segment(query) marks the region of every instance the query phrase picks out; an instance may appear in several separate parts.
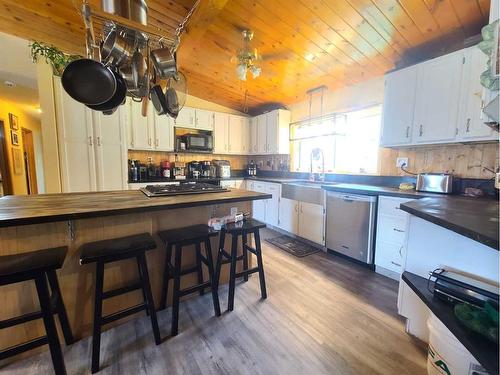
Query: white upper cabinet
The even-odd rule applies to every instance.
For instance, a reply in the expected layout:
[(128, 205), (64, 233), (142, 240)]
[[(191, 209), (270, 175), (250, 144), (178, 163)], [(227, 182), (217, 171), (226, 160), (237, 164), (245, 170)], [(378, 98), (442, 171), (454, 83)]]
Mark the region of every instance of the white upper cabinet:
[(225, 154), (228, 152), (228, 148), (229, 134), (228, 129), (229, 115), (225, 113), (215, 113), (214, 116), (214, 153), (219, 154)]
[(196, 110), (193, 108), (187, 107), (183, 107), (179, 112), (179, 113), (176, 119), (174, 120), (175, 126), (191, 128), (195, 128), (195, 124)]
[(249, 153), (252, 154), (256, 154), (258, 151), (258, 128), (257, 117), (250, 119), (249, 123), (250, 133), (250, 142)]
[(213, 130), (214, 126), (214, 112), (206, 110), (192, 108), (190, 107), (183, 107), (180, 111), (175, 121), (175, 126), (182, 127), (190, 128), (194, 128), (202, 130)]
[(454, 140), (457, 134), (457, 123), (460, 93), (460, 86), (462, 74), (463, 58), (463, 51), (459, 51), (423, 63), (418, 65), (418, 75), (414, 117), (413, 136), (414, 143), (432, 143), (449, 142)]
[(160, 151), (174, 151), (174, 133), (173, 120), (170, 116), (166, 115), (158, 115), (155, 111), (154, 116), (154, 144), (155, 150)]
[(129, 122), (128, 127), (132, 130), (128, 132), (131, 133), (132, 137), (129, 141), (129, 148), (137, 150), (150, 150), (154, 149), (154, 144), (153, 140), (154, 136), (154, 107), (149, 103), (146, 117), (142, 116), (142, 103), (133, 101), (133, 100), (127, 98), (128, 112), (127, 121)]
[(485, 70), (486, 56), (481, 53), (476, 46), (436, 58), (408, 68), (386, 74), (381, 137), (381, 146), (392, 147), (474, 141), (496, 140), (496, 135), (483, 123), (481, 117), (482, 101), (481, 96), (480, 73)]
[(255, 118), (257, 129), (257, 150), (256, 154), (266, 154), (267, 152), (267, 118), (266, 114), (263, 114), (256, 117)]
[(213, 130), (214, 126), (214, 119), (213, 112), (205, 110), (197, 109), (195, 111), (195, 126), (197, 129), (204, 130)]
[(237, 115), (229, 115), (229, 125), (228, 129), (229, 133), (228, 149), (229, 153), (234, 154), (243, 155), (247, 154), (250, 146), (249, 133), (248, 119), (246, 117)]
[(384, 105), (382, 119), (381, 145), (386, 146), (405, 145), (411, 143), (412, 128), (414, 111), (417, 76), (417, 68), (414, 66), (409, 68), (400, 70), (386, 75), (385, 80)]
[(465, 49), (464, 59), (463, 74), (460, 104), (460, 109), (458, 119), (459, 138), (465, 141), (473, 141), (480, 140), (497, 139), (498, 134), (484, 124), (484, 120), (481, 115), (483, 104), (482, 97), (483, 87), (480, 83), (479, 77), (483, 71), (487, 69), (487, 56), (476, 46)]

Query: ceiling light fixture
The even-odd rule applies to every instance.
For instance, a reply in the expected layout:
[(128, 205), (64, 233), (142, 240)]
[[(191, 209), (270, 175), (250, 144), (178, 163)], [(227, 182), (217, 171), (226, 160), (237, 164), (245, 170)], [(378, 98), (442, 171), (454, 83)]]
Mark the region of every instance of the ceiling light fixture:
[(16, 86), (16, 84), (12, 81), (6, 80), (5, 82), (4, 80), (4, 85), (7, 87), (11, 88)]
[(237, 63), (236, 72), (238, 79), (246, 82), (247, 74), (250, 71), (254, 79), (260, 76), (262, 72), (262, 68), (256, 64), (262, 59), (258, 54), (256, 49), (251, 49), (249, 44), (253, 37), (253, 31), (249, 30), (243, 30), (242, 33), (244, 44), (242, 49), (238, 50), (237, 55), (232, 58), (232, 61)]

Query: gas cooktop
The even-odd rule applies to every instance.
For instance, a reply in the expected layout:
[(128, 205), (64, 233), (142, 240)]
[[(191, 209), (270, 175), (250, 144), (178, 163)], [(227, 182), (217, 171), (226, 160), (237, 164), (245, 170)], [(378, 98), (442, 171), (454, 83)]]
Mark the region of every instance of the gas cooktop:
[(229, 189), (213, 184), (197, 182), (191, 183), (183, 183), (176, 185), (148, 185), (144, 188), (140, 189), (143, 193), (149, 197), (169, 196), (190, 194), (213, 193), (224, 192), (229, 191)]

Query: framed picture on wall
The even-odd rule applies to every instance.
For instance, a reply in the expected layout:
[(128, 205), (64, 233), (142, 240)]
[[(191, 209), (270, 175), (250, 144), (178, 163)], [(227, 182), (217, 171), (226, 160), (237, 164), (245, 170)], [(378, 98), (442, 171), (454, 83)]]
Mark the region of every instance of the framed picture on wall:
[(11, 141), (13, 146), (18, 146), (19, 144), (19, 139), (17, 131), (11, 130)]
[(20, 149), (18, 148), (14, 148), (12, 149), (13, 163), (13, 167), (14, 173), (15, 175), (19, 175), (23, 174), (23, 162), (22, 153)]
[(18, 117), (11, 113), (9, 113), (9, 120), (10, 128), (13, 130), (17, 130), (19, 129), (18, 118)]

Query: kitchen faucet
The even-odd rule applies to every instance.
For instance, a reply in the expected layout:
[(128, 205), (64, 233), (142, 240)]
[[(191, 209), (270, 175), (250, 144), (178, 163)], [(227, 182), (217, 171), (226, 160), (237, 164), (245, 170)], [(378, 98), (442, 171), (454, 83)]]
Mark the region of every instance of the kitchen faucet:
[(325, 167), (324, 154), (321, 148), (315, 148), (311, 150), (310, 165), (311, 172), (309, 178), (309, 180), (314, 181), (316, 180), (315, 174), (313, 171), (313, 160), (318, 161), (321, 156), (322, 167), (321, 172), (318, 177), (319, 182), (320, 181), (324, 181), (325, 177)]

